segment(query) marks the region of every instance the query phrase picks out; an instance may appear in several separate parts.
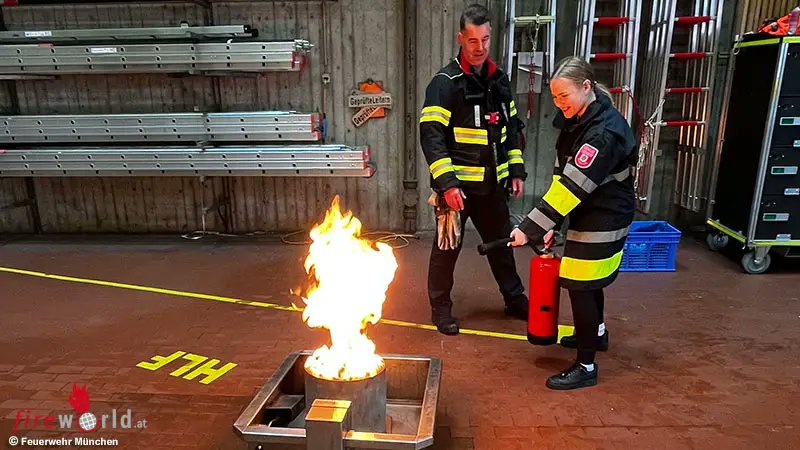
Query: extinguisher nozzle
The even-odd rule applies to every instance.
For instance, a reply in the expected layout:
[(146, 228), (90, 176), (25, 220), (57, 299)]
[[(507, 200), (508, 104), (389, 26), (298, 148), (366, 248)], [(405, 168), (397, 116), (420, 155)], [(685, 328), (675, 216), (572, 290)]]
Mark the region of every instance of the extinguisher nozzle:
[(487, 255), (489, 252), (493, 251), (507, 247), (509, 243), (514, 239), (511, 238), (505, 238), (493, 241), (487, 243), (483, 243), (478, 246), (478, 253), (483, 256)]

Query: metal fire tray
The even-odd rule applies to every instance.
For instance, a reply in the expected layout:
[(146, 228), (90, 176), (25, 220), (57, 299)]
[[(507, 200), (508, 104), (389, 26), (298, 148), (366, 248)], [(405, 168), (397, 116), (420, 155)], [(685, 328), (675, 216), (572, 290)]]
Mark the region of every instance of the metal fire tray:
[[(387, 388), (387, 433), (378, 433), (347, 431), (344, 437), (344, 446), (349, 449), (372, 449), (399, 450), (422, 449), (432, 445), (442, 368), (441, 361), (432, 357), (400, 355), (382, 355), (386, 364)], [(261, 450), (282, 449), (306, 450), (306, 430), (301, 426), (309, 405), (299, 405), (305, 393), (304, 379), (305, 375), (304, 364), (312, 351), (302, 351), (289, 354), (278, 369), (256, 395), (235, 422), (233, 426), (246, 442), (253, 443), (252, 448)]]

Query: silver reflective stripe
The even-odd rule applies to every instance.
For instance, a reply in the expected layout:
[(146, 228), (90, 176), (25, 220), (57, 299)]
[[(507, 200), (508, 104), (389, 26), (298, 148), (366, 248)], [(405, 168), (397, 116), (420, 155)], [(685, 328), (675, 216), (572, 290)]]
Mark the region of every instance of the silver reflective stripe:
[(621, 182), (625, 180), (631, 176), (632, 165), (624, 170), (610, 175), (599, 184), (602, 185), (606, 184), (612, 181), (616, 181)]
[(537, 208), (535, 208), (528, 214), (528, 218), (541, 227), (545, 230), (549, 230), (555, 227), (556, 223), (549, 218)]
[[(557, 155), (555, 159), (554, 167), (559, 168), (560, 168), (560, 163)], [(798, 142), (800, 142), (799, 140)], [(799, 144), (798, 146), (800, 146)]]
[(587, 193), (591, 193), (599, 186), (595, 183), (576, 167), (571, 163), (566, 165), (563, 172), (563, 176), (569, 179), (575, 183), (583, 190)]
[(568, 230), (566, 239), (569, 241), (587, 243), (610, 243), (615, 242), (627, 236), (628, 235), (629, 227), (611, 231), (582, 231)]

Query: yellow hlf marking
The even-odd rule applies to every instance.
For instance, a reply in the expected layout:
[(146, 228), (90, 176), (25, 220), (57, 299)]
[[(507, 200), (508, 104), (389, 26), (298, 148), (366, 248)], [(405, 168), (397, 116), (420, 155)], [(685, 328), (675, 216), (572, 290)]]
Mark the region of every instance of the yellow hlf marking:
[(164, 357), (165, 356), (156, 355), (151, 358), (153, 362), (142, 361), (136, 364), (136, 366), (144, 369), (153, 371), (157, 370), (173, 361), (178, 359), (186, 353), (181, 351), (177, 351), (172, 354), (168, 356)]
[(155, 355), (150, 359), (155, 362), (143, 361), (135, 365), (144, 369), (155, 371), (170, 363), (179, 359), (184, 359), (190, 361), (174, 371), (170, 373), (171, 376), (180, 377), (187, 380), (193, 380), (201, 375), (207, 375), (199, 381), (202, 384), (209, 384), (222, 376), (237, 366), (235, 363), (228, 363), (218, 368), (214, 368), (221, 361), (217, 359), (209, 359), (208, 357), (182, 351), (177, 351), (168, 356)]
[(199, 381), (202, 384), (209, 384), (238, 365), (234, 363), (227, 363), (221, 367), (216, 369), (212, 368), (220, 362), (218, 359), (211, 359), (195, 370), (182, 378), (189, 380), (192, 380), (200, 375), (206, 375), (206, 377)]
[(204, 361), (208, 359), (207, 357), (190, 353), (183, 356), (182, 358), (190, 361), (189, 363), (174, 371), (169, 374), (172, 376), (179, 377), (187, 372)]

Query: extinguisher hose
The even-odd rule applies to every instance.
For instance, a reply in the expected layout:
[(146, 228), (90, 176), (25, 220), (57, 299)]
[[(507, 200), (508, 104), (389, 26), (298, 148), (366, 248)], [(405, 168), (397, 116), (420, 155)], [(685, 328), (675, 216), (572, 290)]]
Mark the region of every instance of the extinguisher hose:
[[(480, 255), (484, 256), (493, 251), (496, 251), (505, 248), (507, 248), (509, 243), (513, 241), (513, 238), (504, 238), (489, 242), (480, 244), (477, 249)], [(530, 242), (527, 244), (533, 249), (535, 253), (539, 255), (543, 255), (549, 253), (550, 249), (540, 248)]]
[(480, 255), (487, 255), (489, 252), (501, 249), (507, 247), (507, 244), (513, 241), (513, 238), (509, 237), (493, 241), (487, 243), (483, 243), (478, 246), (478, 251)]

